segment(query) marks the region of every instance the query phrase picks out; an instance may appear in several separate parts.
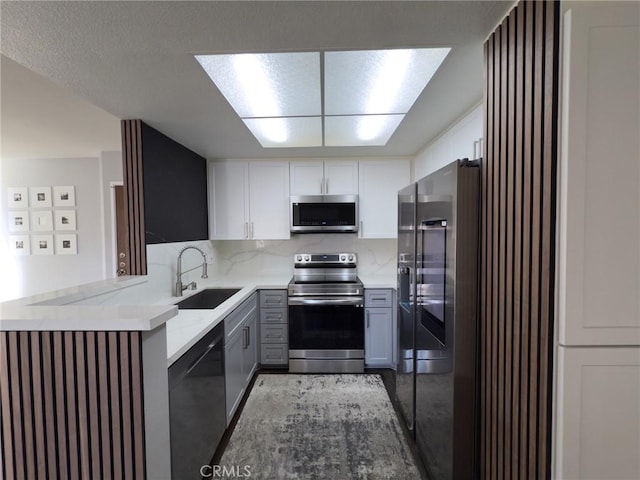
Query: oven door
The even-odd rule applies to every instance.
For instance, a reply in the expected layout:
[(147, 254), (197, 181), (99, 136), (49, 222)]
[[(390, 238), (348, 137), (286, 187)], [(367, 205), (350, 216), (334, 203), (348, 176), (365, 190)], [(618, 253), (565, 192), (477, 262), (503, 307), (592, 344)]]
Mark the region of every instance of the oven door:
[(289, 297), (289, 367), (291, 372), (321, 372), (325, 373), (348, 372), (362, 372), (364, 368), (364, 301), (362, 296), (348, 297)]

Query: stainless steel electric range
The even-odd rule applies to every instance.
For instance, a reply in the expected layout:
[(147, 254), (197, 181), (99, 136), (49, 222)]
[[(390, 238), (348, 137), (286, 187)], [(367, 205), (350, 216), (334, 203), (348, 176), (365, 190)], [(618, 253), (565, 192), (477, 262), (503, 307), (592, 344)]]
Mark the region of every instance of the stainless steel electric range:
[(364, 288), (357, 275), (357, 256), (353, 253), (321, 254), (301, 254), (294, 255), (294, 276), (288, 286), (289, 334), (289, 372), (316, 373), (359, 373), (364, 371)]

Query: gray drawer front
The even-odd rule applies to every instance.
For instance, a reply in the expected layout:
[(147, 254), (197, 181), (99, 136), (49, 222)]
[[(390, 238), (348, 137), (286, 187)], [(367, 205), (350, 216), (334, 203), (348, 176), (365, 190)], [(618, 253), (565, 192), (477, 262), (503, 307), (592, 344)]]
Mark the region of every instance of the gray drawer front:
[(273, 324), (275, 325), (267, 324), (262, 324), (260, 329), (261, 341), (262, 344), (269, 343), (288, 343), (288, 325), (284, 324)]
[(225, 317), (224, 321), (225, 339), (228, 340), (236, 331), (239, 326), (257, 307), (257, 298), (256, 294), (252, 294), (251, 296)]
[(277, 344), (263, 344), (261, 348), (261, 364), (266, 365), (280, 365), (288, 363), (288, 349), (287, 345)]
[(393, 291), (390, 289), (365, 289), (365, 307), (392, 307), (392, 295)]
[(265, 324), (287, 324), (288, 320), (287, 309), (261, 309), (260, 314), (260, 323)]
[(260, 290), (260, 308), (282, 308), (287, 306), (287, 290)]

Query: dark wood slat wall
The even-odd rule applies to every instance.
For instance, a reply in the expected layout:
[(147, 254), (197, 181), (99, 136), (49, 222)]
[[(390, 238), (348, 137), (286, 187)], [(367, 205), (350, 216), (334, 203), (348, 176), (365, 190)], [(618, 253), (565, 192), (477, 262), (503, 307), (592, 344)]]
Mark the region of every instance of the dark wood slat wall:
[(121, 120), (124, 190), (124, 196), (127, 203), (126, 213), (129, 236), (128, 234), (130, 258), (130, 275), (147, 275), (144, 206), (144, 187), (141, 131), (142, 127), (142, 120)]
[(481, 477), (487, 479), (537, 479), (550, 478), (553, 304), (554, 281), (558, 92), (559, 2), (527, 2), (519, 2), (485, 43), (485, 146), (482, 178), (481, 283), (480, 302), (481, 336), (480, 461)]
[(1, 478), (10, 479), (110, 479), (114, 478), (141, 479), (145, 477), (143, 422), (141, 336), (139, 332), (0, 332), (0, 416), (2, 423), (0, 434), (2, 459)]

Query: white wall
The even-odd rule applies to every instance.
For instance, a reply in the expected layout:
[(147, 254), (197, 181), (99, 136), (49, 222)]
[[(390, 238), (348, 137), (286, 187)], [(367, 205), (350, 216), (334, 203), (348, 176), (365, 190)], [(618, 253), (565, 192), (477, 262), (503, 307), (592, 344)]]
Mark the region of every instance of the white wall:
[(416, 155), (414, 162), (414, 180), (420, 179), (457, 159), (466, 158), (473, 159), (477, 156), (481, 156), (481, 152), (476, 155), (474, 151), (474, 142), (480, 139), (483, 134), (483, 106), (479, 104), (459, 119)]
[[(111, 231), (110, 222), (111, 210), (110, 203), (103, 204), (110, 179), (122, 178), (119, 152), (110, 152), (99, 157), (79, 158), (2, 160), (0, 166), (0, 212), (1, 216), (0, 235), (0, 300), (6, 300), (97, 280), (105, 279), (105, 252)], [(43, 255), (13, 256), (8, 248), (9, 232), (8, 224), (7, 187), (68, 186), (75, 185), (77, 231), (68, 233), (77, 233), (78, 255)], [(43, 234), (55, 234), (51, 231)], [(35, 210), (29, 209), (30, 214)]]

